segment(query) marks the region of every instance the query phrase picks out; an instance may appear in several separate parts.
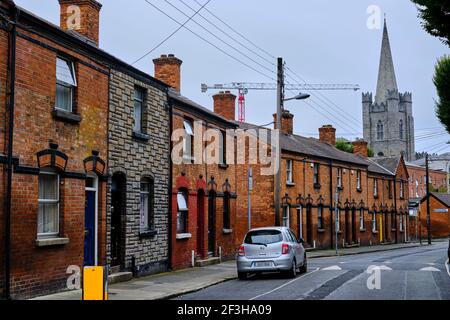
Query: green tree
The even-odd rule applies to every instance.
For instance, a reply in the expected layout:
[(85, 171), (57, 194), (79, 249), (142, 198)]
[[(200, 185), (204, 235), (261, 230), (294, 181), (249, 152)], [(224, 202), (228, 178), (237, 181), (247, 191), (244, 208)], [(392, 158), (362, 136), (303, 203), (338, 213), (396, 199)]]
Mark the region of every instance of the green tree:
[(438, 97), (438, 101), (436, 101), (436, 114), (441, 123), (445, 126), (446, 130), (450, 133), (450, 56), (445, 56), (438, 60), (435, 69), (435, 73), (433, 81), (437, 89)]
[(423, 20), (422, 25), (425, 30), (432, 35), (439, 38), (443, 42), (450, 47), (450, 26), (449, 22), (450, 12), (450, 0), (412, 0), (412, 2), (416, 4), (419, 12), (419, 17)]
[(352, 144), (344, 139), (337, 139), (336, 144), (336, 148), (342, 151), (349, 153), (353, 153), (353, 148)]

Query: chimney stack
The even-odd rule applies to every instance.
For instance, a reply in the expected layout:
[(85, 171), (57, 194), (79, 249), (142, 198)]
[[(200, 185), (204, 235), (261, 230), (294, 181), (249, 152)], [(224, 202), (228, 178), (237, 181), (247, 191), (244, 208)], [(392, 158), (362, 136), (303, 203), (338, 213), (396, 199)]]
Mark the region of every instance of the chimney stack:
[(229, 91), (222, 91), (217, 94), (213, 96), (214, 102), (214, 112), (219, 115), (229, 120), (235, 121), (236, 100), (236, 96), (230, 93), (232, 92)]
[(154, 64), (155, 70), (154, 74), (155, 78), (167, 84), (178, 92), (181, 93), (181, 79), (180, 81), (181, 73), (181, 66), (183, 61), (177, 58), (172, 53), (167, 55), (161, 55), (161, 57), (153, 60)]
[[(282, 112), (281, 125), (281, 129), (280, 131), (284, 134), (288, 135), (292, 135), (293, 133), (293, 121), (294, 115), (292, 114), (287, 110), (283, 110)], [(273, 114), (274, 120), (274, 128), (277, 129), (277, 114)]]
[(321, 142), (327, 143), (333, 146), (337, 145), (336, 144), (336, 129), (331, 125), (325, 125), (321, 128), (319, 128), (319, 138)]
[(359, 155), (366, 158), (368, 157), (368, 142), (362, 139), (358, 139), (352, 143), (353, 147), (353, 152), (355, 155)]
[(75, 31), (85, 37), (94, 42), (97, 47), (99, 46), (99, 36), (100, 12), (102, 5), (98, 2), (94, 0), (59, 0), (60, 8), (60, 27), (65, 30), (71, 31)]

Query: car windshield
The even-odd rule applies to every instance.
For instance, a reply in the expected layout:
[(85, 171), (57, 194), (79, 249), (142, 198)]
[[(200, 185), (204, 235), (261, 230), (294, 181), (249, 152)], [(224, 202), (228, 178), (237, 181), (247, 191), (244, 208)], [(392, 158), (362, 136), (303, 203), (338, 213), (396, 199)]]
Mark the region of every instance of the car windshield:
[(246, 235), (245, 240), (244, 239), (245, 244), (251, 244), (264, 245), (276, 243), (284, 241), (281, 232), (277, 230), (256, 230), (250, 232)]

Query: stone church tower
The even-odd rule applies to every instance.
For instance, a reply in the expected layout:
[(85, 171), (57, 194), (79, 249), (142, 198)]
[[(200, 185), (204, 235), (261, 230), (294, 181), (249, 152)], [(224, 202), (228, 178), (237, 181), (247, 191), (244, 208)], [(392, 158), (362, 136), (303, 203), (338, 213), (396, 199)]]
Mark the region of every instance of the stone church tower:
[(362, 99), (363, 107), (363, 123), (364, 139), (369, 142), (369, 147), (374, 150), (375, 156), (380, 157), (387, 157), (403, 155), (407, 161), (411, 161), (415, 160), (414, 120), (412, 112), (412, 94), (409, 92), (403, 93), (399, 93), (396, 78), (387, 25), (385, 20), (384, 26), (378, 79), (376, 95), (374, 101), (372, 93), (363, 93)]

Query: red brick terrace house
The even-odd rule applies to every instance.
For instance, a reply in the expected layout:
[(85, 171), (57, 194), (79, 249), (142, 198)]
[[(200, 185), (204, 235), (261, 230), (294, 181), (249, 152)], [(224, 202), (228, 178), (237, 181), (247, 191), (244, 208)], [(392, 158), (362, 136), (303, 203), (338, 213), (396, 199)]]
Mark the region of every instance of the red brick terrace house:
[[(214, 112), (188, 99), (181, 94), (181, 67), (182, 61), (173, 55), (164, 55), (154, 60), (155, 70), (155, 78), (169, 84), (172, 88), (169, 92), (169, 103), (171, 107), (171, 132), (183, 134), (176, 137), (172, 134), (172, 160), (175, 154), (181, 161), (172, 161), (171, 238), (171, 265), (173, 269), (177, 269), (216, 261), (220, 258), (234, 257), (235, 251), (235, 244), (234, 231), (237, 227), (235, 218), (237, 205), (237, 182), (236, 169), (233, 163), (227, 164), (226, 153), (227, 145), (226, 130), (237, 128), (236, 124), (224, 117), (224, 110), (221, 106), (228, 101), (235, 101), (236, 97), (229, 94), (222, 93), (214, 96)], [(218, 157), (212, 164), (202, 160), (202, 149), (210, 145), (218, 138), (226, 142), (220, 144), (220, 149), (210, 154)], [(205, 131), (211, 128), (220, 135), (216, 137), (205, 137)], [(229, 118), (234, 117), (234, 110), (233, 115), (229, 114)]]
[[(141, 84), (158, 82), (158, 100), (164, 109), (168, 86), (99, 49), (99, 21), (101, 4), (93, 0), (60, 0), (60, 28), (15, 5), (13, 1), (0, 1), (0, 167), (3, 172), (0, 178), (0, 289), (5, 297), (26, 298), (66, 289), (68, 266), (107, 265), (107, 230), (108, 148), (108, 130), (110, 69), (120, 70), (130, 79), (139, 79)], [(166, 207), (168, 191), (168, 174), (161, 180), (154, 204), (158, 207), (158, 239), (167, 239)], [(167, 260), (167, 247), (160, 245), (158, 251), (147, 250), (146, 254), (153, 257), (163, 250), (160, 259)], [(167, 133), (157, 135), (161, 140), (168, 136), (168, 126), (165, 122)], [(134, 103), (133, 98), (127, 97), (123, 104)], [(161, 171), (168, 171), (168, 167), (161, 164)], [(168, 149), (161, 156), (168, 156)], [(159, 115), (164, 118), (164, 111)]]
[[(441, 193), (431, 193), (429, 203), (430, 201), (430, 215), (431, 235), (433, 239), (448, 238), (450, 235), (450, 195)], [(419, 215), (418, 217), (420, 222), (418, 225), (418, 229), (417, 232), (421, 235), (422, 239), (426, 239), (428, 235), (427, 222), (427, 197), (425, 196), (420, 200)]]
[[(335, 129), (331, 126), (324, 126), (319, 129), (320, 139), (307, 138), (293, 134), (293, 115), (286, 110), (283, 114), (281, 136), (282, 159), (281, 164), (282, 182), (280, 223), (291, 228), (297, 236), (304, 238), (309, 246), (319, 248), (329, 248), (335, 246), (336, 211), (339, 217), (338, 234), (338, 246), (347, 246), (368, 245), (404, 241), (408, 202), (407, 187), (408, 179), (403, 159), (397, 162), (393, 171), (388, 170), (367, 157), (367, 142), (360, 140), (353, 142), (354, 154), (346, 153), (335, 148)], [(251, 193), (251, 228), (270, 226), (275, 225), (274, 204), (274, 176), (264, 176), (260, 174), (261, 164), (253, 165), (238, 165), (237, 173), (239, 177), (237, 194), (246, 197), (248, 190), (247, 178), (249, 166), (253, 172), (253, 189)], [(243, 199), (237, 203), (236, 245), (239, 245), (248, 229), (248, 201)], [(230, 99), (224, 107), (231, 116), (235, 108), (235, 102)], [(235, 122), (244, 130), (261, 128), (254, 125)], [(339, 200), (336, 206), (335, 195), (339, 189)], [(246, 152), (248, 157), (249, 147), (246, 143)]]

